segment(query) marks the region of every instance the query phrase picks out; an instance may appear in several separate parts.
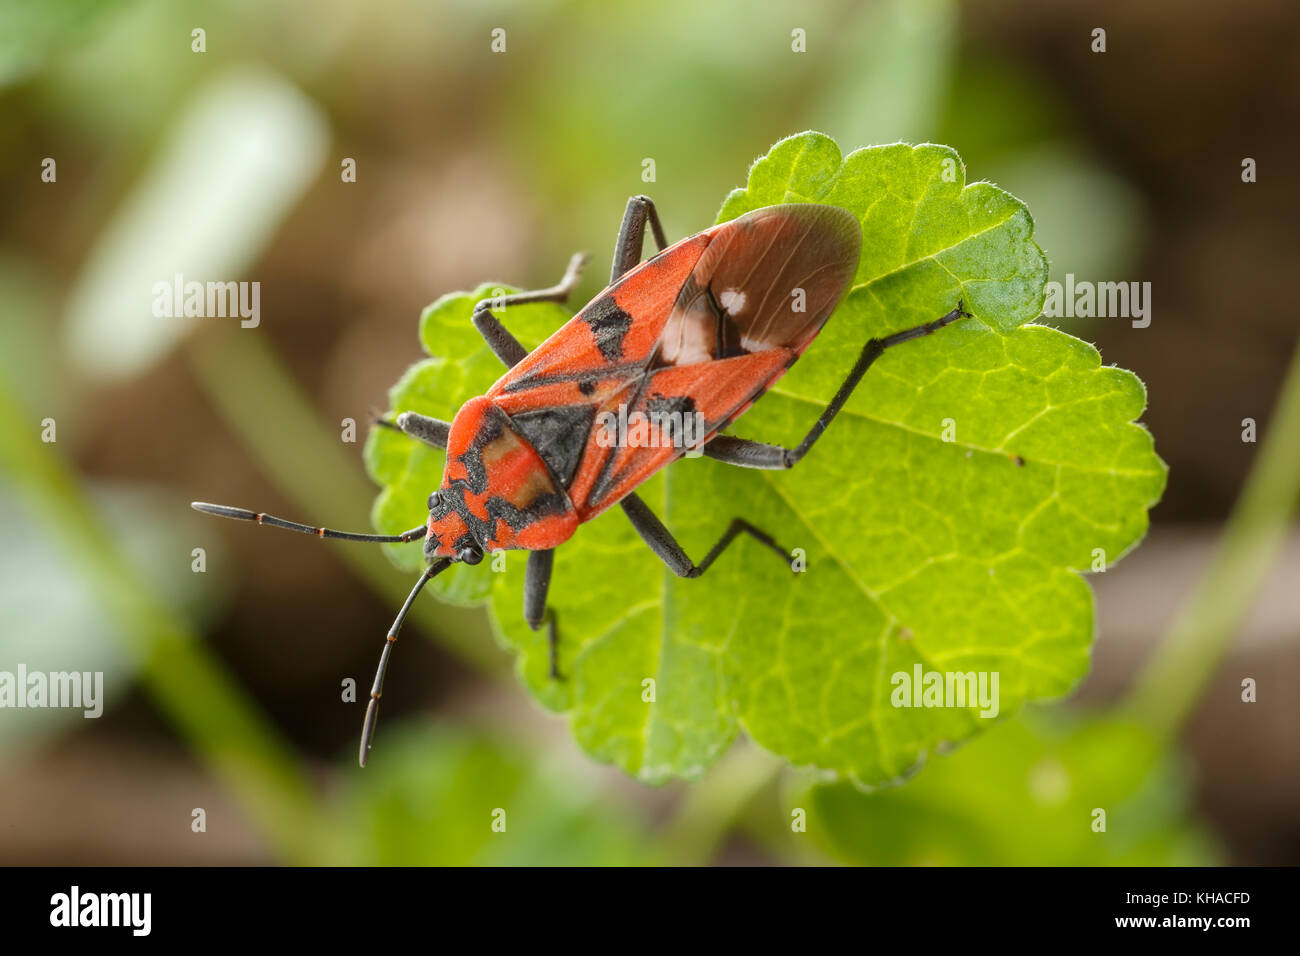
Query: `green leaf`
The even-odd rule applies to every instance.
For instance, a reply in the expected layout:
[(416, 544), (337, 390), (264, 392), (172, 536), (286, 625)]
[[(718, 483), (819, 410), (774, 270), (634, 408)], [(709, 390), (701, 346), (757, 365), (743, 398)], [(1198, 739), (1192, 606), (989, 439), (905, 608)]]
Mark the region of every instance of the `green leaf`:
[(1069, 723), (1029, 714), (1009, 722), (931, 766), (908, 787), (866, 794), (847, 783), (805, 786), (789, 797), (789, 804), (807, 809), (807, 833), (827, 851), (844, 862), (867, 865), (1097, 866), (1102, 865), (1212, 865), (1218, 852), (1207, 832), (1189, 816), (1185, 772), (1143, 727), (1109, 720)]
[[(878, 361), (817, 447), (790, 473), (755, 472), (701, 459), (680, 461), (638, 491), (698, 561), (734, 516), (744, 516), (806, 556), (807, 571), (797, 576), (748, 538), (730, 547), (700, 581), (678, 581), (644, 546), (617, 508), (584, 527), (558, 551), (550, 598), (560, 625), (562, 682), (548, 679), (545, 634), (532, 632), (521, 619), (524, 554), (509, 554), (503, 574), (484, 566), (459, 569), (439, 591), (461, 601), (487, 599), (504, 642), (517, 651), (519, 677), (545, 707), (568, 714), (581, 747), (649, 782), (697, 776), (743, 728), (757, 743), (793, 762), (872, 785), (905, 778), (932, 748), (967, 738), (992, 723), (975, 709), (895, 708), (890, 677), (920, 664), (927, 670), (998, 672), (1001, 716), (1032, 700), (1065, 694), (1086, 671), (1093, 628), (1092, 593), (1079, 573), (1117, 559), (1140, 540), (1166, 477), (1148, 432), (1134, 422), (1145, 406), (1145, 389), (1130, 372), (1102, 367), (1096, 349), (1056, 330), (1023, 324), (1039, 315), (1047, 266), (1025, 206), (990, 183), (965, 184), (962, 160), (948, 147), (896, 145), (858, 150), (845, 158), (827, 136), (806, 132), (778, 143), (723, 204), (719, 222), (772, 203), (808, 201), (835, 204), (857, 213), (863, 224), (863, 253), (853, 288), (802, 361), (730, 431), (736, 435), (789, 445), (798, 442), (835, 391), (867, 339), (938, 318), (962, 299), (975, 317), (890, 351)], [(475, 343), (469, 317), (476, 293), (442, 298), (422, 317), (422, 337), (433, 358), (412, 369), (393, 391), (392, 406), (450, 418), (463, 400), (482, 391), (501, 373), (485, 346)], [(389, 532), (414, 526), (441, 477), (441, 457), (398, 434), (373, 433), (366, 459), (384, 489), (375, 508), (376, 526)], [(554, 306), (516, 306), (503, 319), (529, 348), (569, 315)]]

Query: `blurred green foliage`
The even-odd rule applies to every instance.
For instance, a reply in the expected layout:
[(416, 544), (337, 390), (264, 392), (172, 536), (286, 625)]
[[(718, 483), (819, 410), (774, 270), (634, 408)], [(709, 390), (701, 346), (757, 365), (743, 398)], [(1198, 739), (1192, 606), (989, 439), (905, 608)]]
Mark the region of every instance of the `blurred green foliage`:
[(603, 802), (596, 791), (517, 744), (507, 744), (498, 737), (471, 735), (436, 726), (411, 724), (385, 736), (383, 759), (363, 776), (354, 776), (336, 802), (339, 830), (347, 836), (345, 863), (367, 865), (627, 865), (655, 863), (656, 857), (643, 826), (629, 810)]
[(808, 807), (808, 833), (834, 856), (848, 863), (874, 865), (1089, 866), (1112, 865), (1204, 865), (1215, 861), (1217, 849), (1202, 830), (1188, 822), (1184, 772), (1162, 751), (1160, 742), (1145, 728), (1102, 717), (1095, 720), (1066, 719), (1032, 710), (1020, 719), (982, 735), (949, 754), (937, 756), (904, 787), (867, 795), (846, 784), (814, 786), (790, 796), (791, 803)]

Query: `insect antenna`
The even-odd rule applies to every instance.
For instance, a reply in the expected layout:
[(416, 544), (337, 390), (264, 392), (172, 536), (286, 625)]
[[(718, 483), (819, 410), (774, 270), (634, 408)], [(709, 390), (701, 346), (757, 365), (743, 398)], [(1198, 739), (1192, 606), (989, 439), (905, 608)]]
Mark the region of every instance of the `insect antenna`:
[(423, 525), (397, 535), (383, 535), (340, 531), (293, 522), (267, 514), (234, 507), (193, 501), (190, 506), (195, 510), (203, 513), (231, 519), (253, 521), (257, 524), (285, 529), (313, 535), (323, 538), (363, 542), (388, 543), (403, 543), (421, 539), (427, 534), (427, 526)]
[(417, 581), (388, 631), (372, 688), (363, 726), (359, 754), (360, 767), (365, 767), (373, 740), (377, 721), (379, 700), (382, 695), (383, 684), (393, 647), (403, 623), (412, 605), (425, 584), (452, 564), (451, 559), (443, 558), (430, 565)]

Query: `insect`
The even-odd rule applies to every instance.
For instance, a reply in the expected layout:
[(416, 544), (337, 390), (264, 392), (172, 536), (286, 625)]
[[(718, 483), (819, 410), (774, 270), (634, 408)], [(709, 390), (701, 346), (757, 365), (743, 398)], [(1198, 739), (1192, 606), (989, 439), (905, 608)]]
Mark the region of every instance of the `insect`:
[[(373, 738), (386, 671), (402, 623), (424, 585), (455, 562), (476, 565), (488, 551), (527, 550), (523, 616), (535, 631), (547, 625), (551, 676), (559, 680), (557, 620), (547, 601), (555, 551), (580, 525), (618, 504), (651, 550), (680, 578), (699, 578), (738, 536), (745, 533), (789, 563), (788, 553), (768, 533), (738, 516), (697, 564), (634, 490), (656, 472), (692, 449), (732, 466), (789, 470), (806, 455), (844, 405), (872, 363), (886, 350), (969, 316), (962, 303), (934, 321), (866, 342), (847, 377), (799, 444), (792, 448), (720, 434), (784, 374), (812, 342), (844, 295), (856, 271), (863, 234), (857, 217), (842, 208), (815, 203), (766, 206), (668, 246), (655, 206), (647, 196), (629, 199), (618, 235), (609, 286), (530, 354), (492, 312), (523, 303), (566, 302), (587, 257), (577, 254), (555, 287), (482, 300), (473, 307), (472, 322), (508, 371), (484, 395), (466, 401), (450, 423), (410, 412), (382, 424), (447, 452), (443, 481), (428, 497), (428, 522), (399, 535), (355, 534), (306, 525), (243, 509), (195, 502), (197, 511), (337, 539), (387, 543), (422, 540), (427, 565), (387, 632), (365, 717), (358, 760), (365, 766)], [(610, 442), (607, 428), (615, 412), (650, 424)], [(641, 262), (647, 224), (660, 252)], [(682, 416), (691, 416), (698, 426), (688, 439)]]

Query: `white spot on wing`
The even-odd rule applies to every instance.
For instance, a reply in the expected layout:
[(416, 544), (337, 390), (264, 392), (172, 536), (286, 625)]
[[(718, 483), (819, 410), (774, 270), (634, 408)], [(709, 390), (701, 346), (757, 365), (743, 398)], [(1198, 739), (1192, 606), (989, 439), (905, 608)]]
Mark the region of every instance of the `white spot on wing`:
[(724, 291), (719, 295), (719, 303), (724, 310), (733, 318), (738, 316), (744, 309), (746, 302), (746, 296), (745, 292), (733, 289)]

